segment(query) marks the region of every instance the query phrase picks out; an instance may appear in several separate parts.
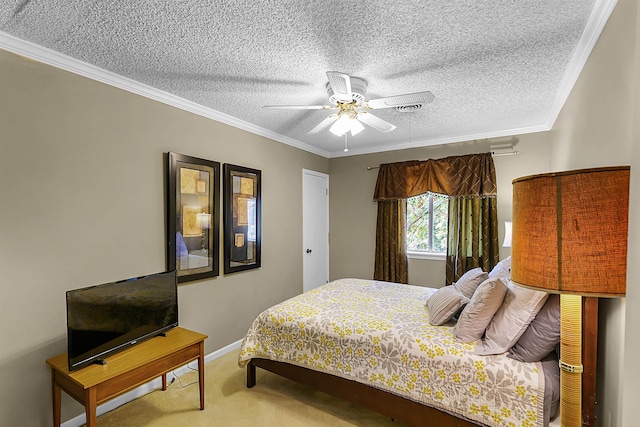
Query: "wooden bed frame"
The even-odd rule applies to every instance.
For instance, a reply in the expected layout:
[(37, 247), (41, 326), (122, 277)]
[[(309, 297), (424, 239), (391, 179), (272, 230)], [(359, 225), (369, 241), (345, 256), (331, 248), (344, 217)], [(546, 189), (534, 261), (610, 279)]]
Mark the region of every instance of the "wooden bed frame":
[(292, 380), (374, 411), (412, 426), (422, 426), (429, 425), (441, 427), (477, 427), (477, 424), (439, 410), (376, 388), (350, 380), (290, 364), (264, 359), (252, 359), (247, 366), (247, 387), (251, 389), (256, 383), (256, 366)]
[[(251, 388), (256, 385), (256, 366), (289, 379), (382, 414), (392, 419), (401, 421), (411, 426), (464, 427), (477, 427), (477, 424), (462, 418), (379, 389), (350, 380), (290, 364), (255, 357), (247, 364), (247, 387)], [(595, 426), (596, 368), (598, 313), (598, 298), (586, 296), (583, 300), (583, 385), (582, 426)]]

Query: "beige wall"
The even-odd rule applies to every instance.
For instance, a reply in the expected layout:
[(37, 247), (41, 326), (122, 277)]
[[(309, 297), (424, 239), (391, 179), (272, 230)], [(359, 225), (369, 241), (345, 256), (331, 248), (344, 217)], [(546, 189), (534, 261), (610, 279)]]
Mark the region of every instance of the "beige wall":
[(640, 215), (640, 176), (637, 172), (640, 168), (640, 56), (639, 52), (640, 42), (640, 7), (631, 0), (627, 0), (626, 3), (633, 2), (636, 8), (635, 15), (630, 7), (629, 13), (636, 23), (632, 27), (635, 31), (635, 51), (630, 91), (633, 97), (631, 143), (631, 185), (630, 216), (633, 220), (629, 224), (629, 243), (627, 285), (626, 307), (624, 324), (629, 326), (624, 328), (624, 352), (620, 357), (623, 367), (620, 373), (621, 385), (619, 389), (620, 393), (621, 416), (617, 418), (620, 426), (629, 426), (637, 423), (637, 403), (640, 399), (640, 365), (637, 361), (640, 354), (640, 329), (636, 326), (640, 325), (640, 287), (638, 287), (639, 278), (635, 268), (636, 262), (640, 257), (640, 226), (636, 220)]
[[(632, 89), (640, 82), (637, 65), (638, 50), (635, 38), (637, 15), (637, 5), (635, 1), (620, 1), (611, 16), (573, 90), (550, 133), (553, 148), (552, 170), (562, 170), (614, 165), (632, 165), (632, 178), (637, 183), (636, 167), (631, 157), (633, 143), (638, 144), (638, 135), (632, 136), (638, 122), (634, 122), (634, 103), (637, 99)], [(625, 372), (625, 311), (638, 306), (638, 301), (630, 295), (626, 302), (622, 299), (601, 299), (598, 363), (598, 424), (605, 427), (631, 425), (632, 423), (622, 423), (622, 388), (625, 381), (630, 380)], [(629, 269), (627, 288), (630, 292), (638, 278), (633, 269)], [(632, 192), (630, 218), (634, 218), (634, 210), (638, 205), (637, 192)], [(629, 242), (630, 254), (637, 253), (640, 240), (631, 238)], [(627, 344), (631, 335), (639, 336), (630, 327), (627, 331)], [(634, 266), (634, 258), (629, 257), (630, 266)]]
[[(328, 173), (328, 159), (78, 76), (0, 50), (0, 289), (2, 336), (0, 350), (0, 426), (47, 426), (51, 424), (50, 377), (44, 359), (66, 352), (65, 290), (161, 271), (165, 269), (165, 227), (163, 153), (170, 151), (260, 169), (263, 177), (263, 203), (262, 268), (214, 279), (182, 284), (179, 288), (180, 325), (208, 334), (205, 351), (210, 352), (241, 339), (260, 310), (302, 292), (302, 168)], [(63, 407), (63, 421), (81, 413), (83, 408), (66, 398)]]
[[(375, 233), (377, 206), (372, 200), (378, 169), (367, 170), (367, 166), (377, 166), (381, 163), (388, 163), (409, 160), (435, 158), (489, 151), (489, 144), (485, 142), (468, 142), (332, 159), (330, 164), (331, 206), (330, 236), (331, 240), (330, 266), (332, 279), (347, 277), (372, 278), (374, 262)], [(516, 177), (548, 171), (550, 164), (550, 148), (547, 133), (519, 135), (519, 141), (516, 147), (520, 154), (513, 156), (500, 156), (494, 158), (498, 185), (498, 211), (500, 242), (504, 234), (504, 221), (511, 219), (511, 181)], [(409, 259), (409, 284), (433, 287), (442, 287), (445, 282), (445, 268), (444, 261)], [(501, 248), (501, 258), (508, 256), (511, 251), (507, 248)], [(355, 215), (344, 215), (352, 211)]]

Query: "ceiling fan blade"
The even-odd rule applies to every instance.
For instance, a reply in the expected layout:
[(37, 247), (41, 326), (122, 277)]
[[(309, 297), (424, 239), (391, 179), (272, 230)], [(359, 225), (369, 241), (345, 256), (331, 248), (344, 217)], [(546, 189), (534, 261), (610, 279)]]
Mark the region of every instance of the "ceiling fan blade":
[(294, 109), (313, 110), (332, 109), (336, 107), (334, 107), (322, 105), (266, 105), (261, 108), (272, 109)]
[(370, 113), (366, 112), (361, 112), (357, 114), (357, 119), (366, 124), (381, 132), (385, 133), (395, 130), (396, 126), (389, 123), (384, 120), (377, 117)]
[(350, 76), (346, 74), (334, 71), (329, 71), (325, 74), (327, 74), (328, 80), (331, 87), (337, 100), (345, 102), (351, 102), (353, 99)]
[(338, 118), (338, 114), (332, 114), (326, 118), (321, 122), (309, 131), (308, 130), (308, 134), (316, 134), (323, 130), (333, 123)]
[(375, 109), (389, 108), (412, 105), (429, 103), (433, 101), (434, 95), (428, 91), (420, 92), (375, 99), (367, 101), (363, 104), (368, 108)]

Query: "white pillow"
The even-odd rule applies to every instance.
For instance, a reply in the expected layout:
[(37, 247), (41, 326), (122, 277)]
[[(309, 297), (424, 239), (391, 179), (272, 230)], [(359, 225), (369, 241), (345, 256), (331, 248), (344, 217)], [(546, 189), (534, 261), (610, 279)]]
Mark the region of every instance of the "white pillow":
[(478, 344), (475, 353), (481, 355), (501, 354), (507, 351), (516, 343), (548, 298), (548, 294), (545, 292), (533, 290), (521, 287), (510, 282), (503, 302), (486, 329), (484, 338)]
[(470, 301), (469, 299), (462, 294), (453, 286), (446, 286), (437, 290), (426, 302), (426, 307), (429, 313), (429, 323), (436, 326), (441, 325), (447, 322)]
[(476, 290), (470, 301), (462, 311), (452, 332), (460, 342), (472, 342), (480, 339), (491, 321), (494, 315), (501, 306), (508, 289), (508, 281), (504, 278), (495, 278), (485, 280)]
[(487, 277), (491, 278), (502, 277), (510, 278), (511, 260), (511, 255), (497, 263)]
[(478, 267), (470, 270), (466, 272), (460, 277), (458, 281), (453, 284), (456, 288), (460, 292), (468, 298), (471, 298), (478, 286), (488, 278), (488, 274)]

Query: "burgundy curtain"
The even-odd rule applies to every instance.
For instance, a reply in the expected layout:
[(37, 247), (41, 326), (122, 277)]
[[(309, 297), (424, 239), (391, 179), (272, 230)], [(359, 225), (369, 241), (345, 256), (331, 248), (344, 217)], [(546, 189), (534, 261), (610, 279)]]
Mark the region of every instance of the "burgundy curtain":
[[(404, 226), (406, 205), (405, 200), (410, 197), (430, 192), (448, 195), (456, 201), (450, 201), (449, 220), (449, 243), (447, 253), (447, 283), (457, 280), (468, 268), (474, 268), (474, 263), (479, 263), (485, 269), (490, 270), (498, 261), (498, 239), (496, 202), (497, 188), (494, 163), (490, 153), (483, 153), (422, 161), (408, 161), (381, 165), (374, 193), (374, 201), (378, 202), (378, 222), (376, 232), (376, 245), (374, 279), (407, 283), (405, 237), (406, 230)], [(394, 203), (386, 207), (387, 203), (402, 201), (403, 208)]]

